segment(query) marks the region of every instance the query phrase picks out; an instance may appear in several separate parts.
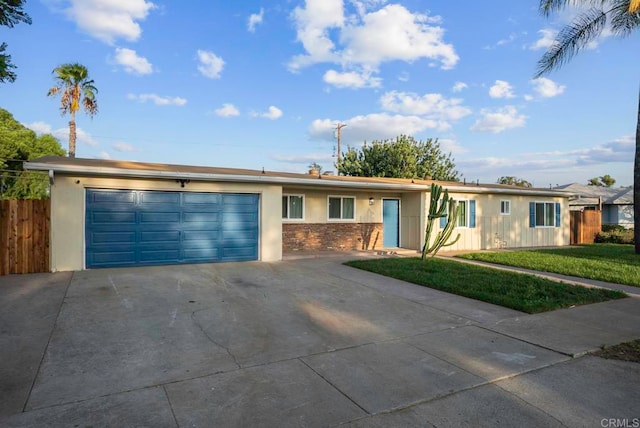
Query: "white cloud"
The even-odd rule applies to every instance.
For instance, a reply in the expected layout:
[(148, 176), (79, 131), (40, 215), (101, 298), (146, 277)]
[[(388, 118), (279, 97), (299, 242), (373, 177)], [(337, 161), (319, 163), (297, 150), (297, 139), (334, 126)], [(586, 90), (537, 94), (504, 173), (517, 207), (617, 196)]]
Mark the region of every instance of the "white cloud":
[[(23, 125), (34, 131), (37, 135), (50, 134), (59, 140), (63, 146), (69, 141), (69, 128), (66, 127), (53, 130), (51, 125), (40, 121), (39, 121)], [(97, 147), (99, 144), (93, 137), (81, 128), (76, 128), (76, 142), (79, 144)]]
[[(80, 128), (76, 128), (76, 140), (77, 144), (86, 145), (94, 147), (100, 144), (88, 133)], [(51, 134), (59, 140), (63, 145), (69, 141), (69, 127), (60, 128), (51, 132)]]
[(202, 50), (198, 50), (197, 53), (199, 64), (198, 69), (203, 76), (213, 79), (221, 78), (221, 73), (225, 65), (225, 61), (214, 53), (209, 51)]
[(506, 107), (493, 110), (489, 109), (485, 109), (481, 110), (481, 118), (477, 120), (471, 128), (472, 131), (483, 131), (497, 133), (503, 132), (503, 131), (524, 126), (526, 122), (526, 116), (518, 113), (516, 107), (512, 106), (506, 106)]
[(463, 90), (468, 88), (468, 85), (465, 83), (460, 81), (456, 81), (452, 88), (453, 93), (454, 92), (460, 92)]
[(549, 98), (557, 96), (561, 94), (565, 91), (566, 87), (555, 82), (550, 79), (543, 77), (532, 80), (530, 82), (534, 87), (534, 91), (540, 96), (545, 98)]
[(306, 0), (305, 8), (297, 6), (292, 13), (292, 17), (296, 25), (297, 33), (297, 40), (301, 42), (307, 54), (295, 56), (291, 61), (289, 65), (292, 70), (296, 70), (305, 66), (320, 62), (334, 62), (338, 59), (338, 55), (333, 52), (335, 46), (329, 35), (329, 29), (342, 27), (344, 23), (343, 0)]
[(255, 14), (251, 14), (248, 19), (248, 21), (247, 28), (249, 32), (255, 32), (255, 29), (257, 25), (262, 23), (263, 21), (264, 14), (264, 10), (265, 9), (261, 8), (259, 13)]
[(403, 5), (393, 4), (363, 16), (361, 25), (350, 25), (343, 28), (341, 34), (341, 40), (345, 43), (345, 48), (342, 54), (343, 61), (374, 67), (378, 66), (381, 62), (400, 60), (410, 62), (424, 58), (428, 59), (440, 65), (441, 69), (450, 69), (454, 67), (459, 59), (452, 45), (443, 41), (444, 31), (441, 27), (430, 24), (428, 15), (410, 12)]
[(403, 82), (407, 82), (410, 80), (410, 76), (408, 72), (403, 72), (399, 74), (397, 78), (398, 80)]
[(463, 147), (456, 141), (452, 139), (448, 139), (438, 139), (438, 143), (439, 143), (442, 151), (446, 153), (458, 154), (467, 153), (469, 150)]
[(490, 97), (495, 98), (514, 98), (515, 96), (513, 92), (513, 87), (506, 81), (500, 80), (496, 80), (494, 85), (490, 87), (489, 92)]
[(448, 99), (437, 93), (431, 93), (421, 96), (414, 93), (406, 92), (391, 91), (384, 94), (380, 99), (381, 106), (388, 111), (409, 115), (418, 115), (437, 120), (448, 121), (452, 120), (454, 121), (471, 114), (471, 110), (462, 105), (462, 99), (454, 98)]
[[(580, 181), (577, 177), (584, 175), (584, 180), (595, 175), (595, 165), (609, 165), (613, 163), (627, 163), (631, 169), (635, 147), (634, 137), (626, 136), (597, 146), (561, 151), (520, 153), (511, 157), (494, 157), (463, 159), (456, 161), (457, 166), (465, 171), (465, 175), (474, 174), (491, 176), (506, 175), (513, 175), (522, 176), (529, 180), (538, 180), (539, 184), (547, 187), (550, 182), (556, 183)], [(496, 171), (501, 171), (497, 175)]]
[(292, 15), (297, 31), (297, 39), (303, 46), (305, 53), (293, 57), (289, 63), (290, 71), (297, 71), (307, 66), (318, 63), (329, 63), (340, 64), (343, 68), (341, 77), (355, 77), (352, 73), (368, 76), (377, 73), (379, 65), (385, 62), (396, 61), (412, 62), (422, 59), (430, 60), (430, 66), (439, 66), (443, 69), (453, 68), (459, 59), (452, 45), (444, 42), (444, 29), (437, 25), (442, 18), (418, 13), (412, 13), (399, 3), (379, 7), (386, 2), (381, 0), (353, 1), (358, 13), (345, 19), (344, 0), (306, 0), (304, 7), (296, 7)]
[(539, 39), (529, 46), (529, 49), (534, 50), (548, 49), (554, 42), (558, 31), (551, 29), (542, 29), (537, 32), (540, 36)]
[[(433, 129), (438, 128), (439, 124), (437, 121), (416, 116), (392, 115), (385, 113), (377, 113), (373, 114), (357, 116), (341, 122), (348, 126), (342, 129), (343, 143), (359, 144), (365, 141), (367, 141), (391, 138), (401, 134), (405, 134), (414, 135), (427, 129)], [(309, 130), (310, 139), (317, 140), (330, 141), (334, 140), (335, 125), (340, 121), (331, 119), (316, 119), (311, 124)]]
[(152, 2), (144, 0), (68, 0), (69, 5), (64, 11), (76, 24), (81, 30), (106, 43), (112, 44), (118, 39), (124, 39), (128, 41), (137, 41), (142, 32), (139, 22), (144, 20), (152, 9), (156, 7)]
[(267, 112), (261, 113), (255, 113), (257, 112), (252, 113), (253, 118), (254, 117), (260, 117), (272, 120), (275, 120), (281, 117), (282, 117), (283, 113), (280, 109), (274, 106), (270, 106)]
[(52, 126), (44, 122), (38, 121), (36, 122), (31, 123), (27, 124), (24, 124), (24, 126), (32, 130), (38, 135), (47, 134), (51, 134), (52, 132)]
[(224, 117), (232, 117), (237, 116), (241, 113), (239, 111), (233, 104), (229, 103), (225, 103), (222, 107), (215, 110), (214, 112), (217, 116)]
[(124, 67), (125, 71), (132, 74), (142, 75), (151, 74), (153, 70), (152, 64), (145, 58), (137, 55), (135, 50), (124, 48), (116, 48), (115, 53), (115, 59), (116, 63)]
[(112, 148), (117, 151), (120, 152), (134, 152), (138, 150), (133, 146), (129, 144), (122, 142), (117, 142), (113, 144), (112, 143)]
[(159, 106), (169, 106), (167, 105), (183, 106), (187, 103), (186, 99), (180, 97), (176, 97), (160, 96), (156, 94), (138, 94), (138, 95), (129, 93), (126, 97), (131, 100), (136, 100), (142, 102), (150, 101), (154, 103)]
[(340, 72), (333, 70), (329, 70), (323, 75), (323, 80), (327, 83), (340, 88), (353, 88), (355, 89), (371, 87), (380, 87), (382, 78), (372, 77), (370, 73), (346, 72)]

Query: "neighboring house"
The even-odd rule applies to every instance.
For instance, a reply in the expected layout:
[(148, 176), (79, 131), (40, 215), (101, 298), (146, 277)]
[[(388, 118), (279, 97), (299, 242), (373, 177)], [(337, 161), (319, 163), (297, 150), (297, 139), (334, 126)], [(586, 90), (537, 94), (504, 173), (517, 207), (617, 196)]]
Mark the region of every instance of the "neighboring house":
[[(55, 271), (105, 267), (248, 260), (276, 261), (282, 259), (282, 253), (296, 251), (401, 248), (420, 250), (423, 243), (428, 211), (431, 181), (301, 174), (248, 170), (57, 157), (46, 157), (25, 163), (25, 169), (48, 171), (51, 183), (51, 268)], [(440, 182), (460, 204), (460, 213), (456, 221), (461, 238), (450, 250), (472, 250), (508, 247), (560, 246), (569, 244), (568, 194), (548, 189), (526, 189), (513, 186)], [(448, 220), (436, 221), (436, 231)]]
[(611, 188), (600, 186), (592, 186), (574, 183), (556, 187), (555, 189), (571, 194), (569, 205), (571, 210), (602, 210), (602, 225), (619, 225), (628, 228), (634, 228), (633, 197), (633, 187), (619, 188)]

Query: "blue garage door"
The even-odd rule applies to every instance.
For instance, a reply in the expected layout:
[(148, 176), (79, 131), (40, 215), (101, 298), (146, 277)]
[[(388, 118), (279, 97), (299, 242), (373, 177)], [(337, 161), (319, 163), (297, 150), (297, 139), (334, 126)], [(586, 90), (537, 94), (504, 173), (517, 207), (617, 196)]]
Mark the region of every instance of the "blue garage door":
[(234, 194), (87, 189), (86, 194), (86, 268), (228, 261), (256, 260), (258, 256), (258, 194)]

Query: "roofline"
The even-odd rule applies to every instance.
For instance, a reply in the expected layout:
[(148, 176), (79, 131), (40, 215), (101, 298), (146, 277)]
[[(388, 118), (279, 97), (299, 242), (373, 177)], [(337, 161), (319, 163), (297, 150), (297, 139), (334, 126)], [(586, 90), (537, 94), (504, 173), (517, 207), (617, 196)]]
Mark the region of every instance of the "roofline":
[[(24, 168), (30, 170), (51, 171), (66, 174), (80, 174), (98, 176), (122, 176), (140, 178), (157, 178), (174, 180), (179, 179), (187, 179), (197, 181), (212, 181), (290, 185), (313, 186), (347, 188), (381, 190), (426, 191), (430, 189), (430, 185), (414, 184), (347, 181), (341, 181), (333, 179), (324, 179), (320, 176), (311, 178), (293, 178), (262, 175), (254, 175), (207, 173), (195, 173), (175, 171), (140, 170), (106, 167), (93, 167), (36, 162), (24, 162)], [(475, 184), (461, 185), (457, 184), (451, 185), (443, 184), (443, 187), (451, 192), (464, 193), (475, 193), (512, 194), (563, 197), (569, 198), (570, 193), (556, 190), (529, 189), (525, 188), (490, 188)]]

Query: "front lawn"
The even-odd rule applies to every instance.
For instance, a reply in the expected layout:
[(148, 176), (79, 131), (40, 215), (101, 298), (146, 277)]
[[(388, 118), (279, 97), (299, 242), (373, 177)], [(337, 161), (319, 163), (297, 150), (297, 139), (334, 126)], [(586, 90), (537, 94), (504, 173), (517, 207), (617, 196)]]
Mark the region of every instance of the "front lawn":
[(418, 258), (390, 258), (384, 259), (350, 261), (346, 265), (443, 291), (499, 305), (528, 313), (536, 313), (573, 306), (593, 303), (625, 297), (624, 293), (609, 290), (574, 286), (555, 282), (530, 275), (515, 273), (448, 260), (435, 258), (424, 261)]
[(458, 256), (466, 259), (475, 260), (517, 267), (603, 281), (640, 287), (640, 255), (635, 255), (633, 246), (629, 245), (605, 244), (593, 244), (569, 248), (535, 250), (507, 251), (465, 254)]

